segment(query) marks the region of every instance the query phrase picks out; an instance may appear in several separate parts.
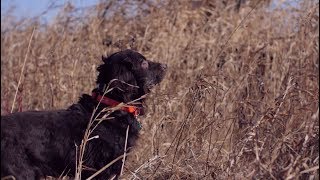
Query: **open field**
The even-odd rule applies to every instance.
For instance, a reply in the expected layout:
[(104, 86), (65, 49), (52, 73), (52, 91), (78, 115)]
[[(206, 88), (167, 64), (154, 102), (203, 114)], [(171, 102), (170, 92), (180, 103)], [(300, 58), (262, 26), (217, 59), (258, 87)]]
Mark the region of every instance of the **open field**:
[(101, 62), (101, 55), (109, 55), (113, 52), (126, 48), (135, 49), (150, 59), (163, 63), (167, 63), (169, 68), (165, 79), (149, 96), (147, 103), (147, 115), (141, 119), (143, 127), (140, 138), (126, 162), (123, 179), (314, 179), (319, 179), (319, 0), (301, 0), (298, 6), (283, 5), (270, 8), (268, 1), (250, 0), (238, 7), (234, 0), (218, 1), (152, 1), (117, 1), (111, 0), (83, 9), (78, 9), (67, 3), (52, 22), (44, 23), (37, 17), (18, 20), (8, 11), (1, 18), (1, 114), (10, 113), (15, 100), (13, 111), (40, 110), (65, 108), (77, 101), (81, 93), (90, 93), (95, 86), (96, 68)]

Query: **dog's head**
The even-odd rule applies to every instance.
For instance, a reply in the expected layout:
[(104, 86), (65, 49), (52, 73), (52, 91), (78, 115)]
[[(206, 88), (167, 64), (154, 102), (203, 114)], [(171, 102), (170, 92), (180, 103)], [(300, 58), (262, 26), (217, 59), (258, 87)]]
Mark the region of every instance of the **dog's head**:
[(124, 50), (113, 54), (108, 57), (101, 57), (104, 63), (98, 67), (99, 74), (97, 80), (98, 88), (100, 92), (109, 86), (109, 89), (113, 89), (106, 95), (112, 98), (118, 101), (124, 102), (128, 102), (136, 99), (150, 92), (153, 86), (161, 82), (165, 74), (167, 67), (166, 65), (148, 60), (141, 54), (132, 50)]

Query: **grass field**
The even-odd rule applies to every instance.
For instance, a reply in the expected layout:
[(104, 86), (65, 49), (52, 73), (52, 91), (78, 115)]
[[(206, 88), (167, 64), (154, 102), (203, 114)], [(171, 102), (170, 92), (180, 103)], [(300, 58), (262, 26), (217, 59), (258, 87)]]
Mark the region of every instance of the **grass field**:
[(146, 116), (140, 119), (143, 126), (139, 140), (125, 164), (123, 179), (288, 179), (319, 179), (319, 0), (301, 0), (294, 6), (284, 3), (274, 4), (271, 9), (269, 1), (249, 0), (238, 7), (234, 0), (217, 1), (155, 1), (151, 0), (139, 1), (118, 1), (110, 0), (81, 10), (81, 17), (77, 15), (78, 9), (67, 3), (53, 20), (47, 23), (40, 21), (40, 17), (17, 19), (9, 12), (1, 16), (1, 114), (6, 114), (12, 111), (22, 111), (66, 108), (77, 101), (82, 93), (90, 93), (94, 87), (97, 73), (96, 68), (101, 62), (101, 55), (108, 55), (121, 49), (130, 48), (140, 52), (150, 59), (163, 63), (167, 63), (169, 68), (164, 81), (148, 96)]

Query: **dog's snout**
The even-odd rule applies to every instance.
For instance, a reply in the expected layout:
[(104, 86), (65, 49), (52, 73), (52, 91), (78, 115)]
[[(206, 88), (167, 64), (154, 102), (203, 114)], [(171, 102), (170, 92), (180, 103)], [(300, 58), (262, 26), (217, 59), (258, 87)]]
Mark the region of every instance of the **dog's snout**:
[(160, 65), (163, 71), (165, 71), (167, 69), (167, 65), (166, 64), (162, 64)]

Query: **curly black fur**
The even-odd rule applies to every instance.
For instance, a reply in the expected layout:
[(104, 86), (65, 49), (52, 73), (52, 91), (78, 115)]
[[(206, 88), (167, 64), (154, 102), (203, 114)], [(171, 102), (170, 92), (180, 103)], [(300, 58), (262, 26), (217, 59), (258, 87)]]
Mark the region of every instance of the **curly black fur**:
[[(19, 112), (1, 117), (1, 177), (11, 175), (15, 176), (17, 180), (32, 179), (39, 179), (46, 176), (58, 177), (63, 173), (70, 176), (74, 176), (76, 165), (76, 153), (75, 144), (79, 145), (84, 135), (85, 130), (95, 107), (99, 103), (89, 95), (84, 94), (77, 103), (65, 110), (47, 111), (37, 111)], [(107, 58), (103, 57), (104, 64), (98, 67), (99, 74), (97, 80), (98, 87), (92, 91), (101, 95), (106, 87), (115, 88), (105, 96), (115, 100), (126, 103), (138, 98), (149, 92), (152, 87), (161, 81), (165, 73), (166, 65), (152, 62), (147, 60), (140, 54), (131, 50), (124, 50), (112, 55)], [(100, 138), (89, 141), (85, 152), (84, 165), (96, 170), (84, 170), (82, 173), (82, 178), (88, 177), (116, 158), (123, 154), (126, 134), (126, 129), (128, 125), (130, 126), (128, 142), (128, 147), (132, 147), (138, 137), (139, 129), (139, 123), (134, 115), (125, 111), (117, 110), (110, 115), (112, 119), (102, 122), (94, 132), (93, 136), (98, 135)], [(119, 174), (121, 167), (121, 161), (118, 161), (95, 178), (96, 179), (106, 179), (113, 175)], [(101, 109), (105, 105), (101, 105)], [(140, 100), (141, 104), (143, 99)]]

